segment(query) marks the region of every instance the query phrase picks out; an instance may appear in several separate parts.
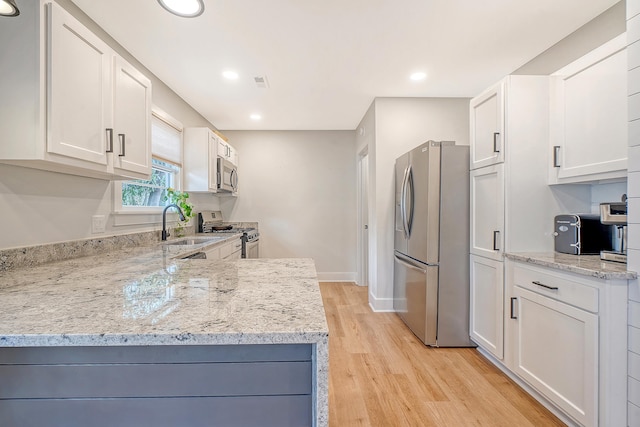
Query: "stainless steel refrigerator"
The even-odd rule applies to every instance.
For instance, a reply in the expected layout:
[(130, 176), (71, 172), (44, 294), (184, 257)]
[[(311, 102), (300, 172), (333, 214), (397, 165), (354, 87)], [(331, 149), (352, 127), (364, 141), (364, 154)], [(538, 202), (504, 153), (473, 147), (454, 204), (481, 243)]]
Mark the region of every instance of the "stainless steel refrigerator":
[(419, 339), (429, 346), (456, 347), (475, 346), (469, 338), (469, 147), (456, 145), (451, 141), (443, 142), (428, 141), (397, 159), (395, 167), (395, 195), (394, 280), (394, 310)]

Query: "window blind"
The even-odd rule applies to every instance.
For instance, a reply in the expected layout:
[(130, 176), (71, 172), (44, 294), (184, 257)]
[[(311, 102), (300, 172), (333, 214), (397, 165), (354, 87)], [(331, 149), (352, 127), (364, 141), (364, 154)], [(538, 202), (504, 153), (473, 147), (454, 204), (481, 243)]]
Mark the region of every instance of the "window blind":
[(170, 123), (157, 115), (153, 113), (152, 120), (152, 150), (153, 156), (162, 160), (182, 166), (182, 127), (178, 124)]

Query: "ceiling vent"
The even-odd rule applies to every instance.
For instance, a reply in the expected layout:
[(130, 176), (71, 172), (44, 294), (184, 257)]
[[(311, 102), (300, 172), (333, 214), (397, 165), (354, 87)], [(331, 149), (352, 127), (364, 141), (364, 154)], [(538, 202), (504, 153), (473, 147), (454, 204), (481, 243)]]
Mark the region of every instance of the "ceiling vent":
[(255, 82), (257, 87), (263, 89), (269, 88), (269, 85), (268, 80), (266, 76), (258, 76), (254, 77), (254, 79)]

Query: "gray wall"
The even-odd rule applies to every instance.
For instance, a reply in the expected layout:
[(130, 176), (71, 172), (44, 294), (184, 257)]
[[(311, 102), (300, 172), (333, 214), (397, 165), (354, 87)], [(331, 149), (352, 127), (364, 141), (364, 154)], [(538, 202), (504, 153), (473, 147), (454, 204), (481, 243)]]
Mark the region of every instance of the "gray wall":
[(234, 221), (258, 221), (260, 230), (260, 255), (267, 258), (308, 257), (314, 259), (320, 280), (354, 281), (356, 270), (356, 172), (355, 131), (223, 131), (238, 151), (239, 157), (239, 198), (220, 199), (223, 216)]
[(391, 311), (393, 307), (393, 269), (394, 191), (394, 168), (396, 158), (427, 140), (452, 140), (461, 145), (469, 145), (469, 98), (375, 98), (374, 114), (370, 109), (359, 126), (371, 127), (372, 118), (375, 123), (375, 138), (371, 139), (364, 138), (359, 141), (358, 151), (362, 150), (365, 144), (369, 144), (369, 152), (376, 153), (369, 161), (370, 174), (372, 179), (369, 184), (370, 190), (370, 278), (369, 301), (374, 310)]
[(615, 37), (625, 32), (626, 28), (626, 21), (625, 0), (618, 3), (588, 23), (554, 45), (512, 73), (512, 74), (535, 75), (549, 75)]

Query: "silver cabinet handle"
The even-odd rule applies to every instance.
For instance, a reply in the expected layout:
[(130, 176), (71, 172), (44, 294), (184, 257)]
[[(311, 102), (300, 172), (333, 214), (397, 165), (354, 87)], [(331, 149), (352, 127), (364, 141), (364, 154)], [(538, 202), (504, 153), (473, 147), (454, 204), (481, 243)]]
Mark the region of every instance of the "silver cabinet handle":
[(121, 157), (125, 156), (125, 134), (118, 134), (118, 137), (120, 141), (120, 152), (119, 156)]
[(498, 246), (498, 238), (500, 231), (496, 230), (497, 231), (493, 231), (493, 249), (494, 251), (498, 251), (500, 250)]
[(559, 152), (561, 147), (559, 146), (554, 146), (553, 149), (554, 149), (553, 154), (553, 167), (558, 168), (561, 166), (559, 162)]
[(500, 152), (500, 148), (498, 146), (498, 139), (500, 135), (500, 133), (498, 132), (494, 132), (493, 137), (493, 149), (495, 153), (499, 153)]
[(518, 319), (516, 312), (515, 314), (514, 302), (518, 301), (517, 300), (517, 297), (513, 297), (511, 298), (510, 299), (510, 318), (513, 319)]
[(107, 139), (108, 147), (106, 151), (108, 153), (112, 153), (113, 151), (113, 129), (111, 128), (106, 128)]
[(543, 284), (543, 283), (536, 281), (532, 281), (532, 284), (545, 288), (551, 290), (557, 290), (560, 288)]

